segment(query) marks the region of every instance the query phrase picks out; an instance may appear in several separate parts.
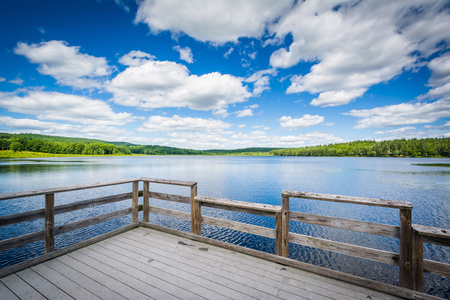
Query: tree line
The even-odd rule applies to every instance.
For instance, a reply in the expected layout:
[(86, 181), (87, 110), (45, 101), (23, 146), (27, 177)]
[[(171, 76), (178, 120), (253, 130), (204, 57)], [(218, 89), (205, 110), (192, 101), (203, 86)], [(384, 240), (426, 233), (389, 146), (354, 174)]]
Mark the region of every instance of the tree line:
[(18, 136), (11, 134), (0, 133), (0, 150), (11, 150), (15, 152), (24, 151), (58, 154), (74, 154), (97, 155), (132, 155), (131, 151), (125, 146), (118, 146), (111, 144), (98, 142), (88, 143), (66, 142), (56, 142), (39, 139), (28, 138), (23, 136)]
[(400, 139), (389, 141), (358, 141), (343, 143), (297, 148), (289, 148), (274, 150), (270, 152), (272, 155), (281, 156), (350, 156), (373, 157), (450, 157), (450, 138), (427, 138), (425, 139)]

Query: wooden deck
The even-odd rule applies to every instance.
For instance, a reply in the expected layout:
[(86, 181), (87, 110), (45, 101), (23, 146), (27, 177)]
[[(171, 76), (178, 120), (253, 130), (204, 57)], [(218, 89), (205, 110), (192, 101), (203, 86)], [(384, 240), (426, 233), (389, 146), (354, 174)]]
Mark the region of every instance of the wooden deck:
[(13, 274), (0, 279), (0, 298), (4, 300), (9, 299), (187, 299), (401, 299), (377, 291), (325, 277), (244, 254), (147, 228), (140, 227)]

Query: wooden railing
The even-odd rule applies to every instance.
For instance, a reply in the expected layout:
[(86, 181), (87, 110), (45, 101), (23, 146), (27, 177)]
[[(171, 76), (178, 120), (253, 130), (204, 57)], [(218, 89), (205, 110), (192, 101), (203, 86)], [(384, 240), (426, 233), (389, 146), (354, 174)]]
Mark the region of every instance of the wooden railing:
[[(423, 273), (427, 272), (450, 277), (450, 264), (442, 263), (423, 259), (423, 243), (430, 243), (450, 247), (450, 235), (448, 230), (412, 224), (411, 216), (412, 206), (409, 202), (290, 191), (283, 191), (281, 206), (214, 198), (197, 195), (197, 183), (181, 181), (148, 178), (144, 177), (101, 183), (38, 190), (0, 195), (0, 201), (35, 196), (43, 195), (45, 200), (45, 208), (6, 216), (0, 216), (0, 227), (37, 219), (44, 218), (44, 230), (0, 241), (0, 252), (44, 239), (45, 254), (34, 262), (6, 268), (0, 270), (0, 277), (35, 263), (42, 262), (71, 249), (55, 251), (55, 235), (61, 234), (130, 214), (132, 215), (132, 222), (122, 231), (142, 225), (150, 226), (150, 213), (182, 219), (190, 221), (193, 236), (202, 236), (202, 223), (275, 239), (275, 256), (289, 258), (289, 243), (316, 248), (370, 260), (400, 267), (400, 282), (402, 287), (423, 292)], [(291, 198), (318, 200), (398, 209), (400, 218), (399, 226), (387, 225), (347, 219), (309, 214), (290, 210), (289, 206)], [(289, 231), (289, 221), (299, 222), (385, 236), (399, 239), (400, 251), (396, 253), (298, 234)], [(54, 206), (55, 194), (66, 192), (132, 183), (131, 192)], [(54, 215), (121, 201), (131, 199), (131, 207), (67, 224), (55, 225)], [(208, 207), (270, 217), (275, 221), (275, 229), (202, 215), (202, 207)], [(190, 196), (185, 196), (151, 191), (150, 184), (163, 184), (190, 187)], [(150, 199), (157, 199), (190, 205), (190, 212), (186, 212), (150, 205)], [(71, 248), (81, 247), (97, 239), (90, 241), (84, 241)], [(138, 211), (143, 211), (142, 221), (139, 221)], [(142, 182), (143, 190), (139, 190), (139, 183)], [(142, 196), (142, 205), (138, 204)]]

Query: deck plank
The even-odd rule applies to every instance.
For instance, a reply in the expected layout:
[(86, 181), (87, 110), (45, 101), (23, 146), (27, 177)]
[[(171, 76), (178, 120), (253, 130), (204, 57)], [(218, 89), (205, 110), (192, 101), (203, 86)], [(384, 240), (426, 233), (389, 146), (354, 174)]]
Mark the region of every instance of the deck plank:
[[(209, 264), (220, 263), (222, 269), (233, 274), (240, 274), (248, 280), (250, 279), (254, 281), (256, 286), (273, 287), (279, 288), (281, 286), (287, 292), (293, 294), (301, 293), (309, 298), (320, 299), (334, 298), (338, 296), (342, 299), (366, 298), (368, 294), (355, 291), (349, 292), (349, 290), (332, 284), (316, 280), (310, 280), (308, 277), (310, 273), (292, 268), (282, 267), (275, 263), (267, 262), (261, 264), (262, 260), (257, 258), (254, 261), (251, 256), (245, 255), (237, 255), (233, 252), (218, 248), (211, 248), (215, 250), (213, 255), (208, 252), (204, 252), (198, 260), (203, 266)], [(133, 236), (139, 239), (158, 240), (154, 247), (161, 247), (161, 249), (167, 249), (166, 252), (174, 249), (171, 243), (174, 243), (174, 239), (170, 236), (154, 232), (151, 237), (144, 231), (134, 231), (132, 234), (122, 237), (128, 239)], [(187, 255), (196, 256), (197, 248), (204, 246), (204, 244), (184, 239), (182, 239), (182, 243), (187, 244), (187, 247), (177, 245), (172, 255), (179, 253), (179, 256)], [(138, 236), (137, 233), (143, 233), (148, 235)], [(266, 267), (265, 269), (259, 269), (262, 265)], [(220, 251), (223, 255), (218, 256)], [(295, 271), (301, 271), (296, 273)]]
[[(247, 295), (245, 295), (246, 289), (237, 289), (235, 285), (231, 286), (224, 284), (227, 283), (232, 284), (229, 280), (228, 282), (223, 278), (218, 278), (216, 274), (203, 271), (202, 264), (198, 264), (195, 266), (187, 266), (175, 260), (177, 256), (164, 257), (160, 251), (156, 253), (147, 249), (140, 248), (134, 244), (132, 240), (125, 239), (123, 240), (109, 242), (112, 244), (119, 247), (125, 245), (132, 245), (137, 257), (143, 264), (145, 261), (153, 259), (152, 265), (165, 272), (174, 276), (179, 276), (185, 281), (189, 282), (192, 287), (201, 286), (214, 292), (215, 297), (238, 299), (258, 299)], [(267, 298), (265, 294), (263, 298)]]
[(4, 277), (0, 279), (2, 283), (6, 286), (17, 296), (21, 299), (29, 299), (36, 300), (45, 299), (45, 297), (43, 296), (31, 286), (15, 274), (11, 274), (11, 275)]
[(34, 288), (46, 298), (51, 299), (62, 299), (60, 300), (73, 299), (69, 295), (57, 287), (40, 275), (29, 268), (22, 271), (16, 273), (19, 277), (30, 285)]
[[(142, 270), (149, 270), (148, 264), (153, 263), (150, 259), (143, 263), (137, 261), (136, 257), (126, 257), (123, 252), (126, 249), (122, 249), (122, 253), (115, 252), (97, 245), (93, 245), (81, 253), (91, 257), (103, 263), (122, 271), (127, 274), (154, 286), (162, 291), (167, 291), (167, 293), (160, 293), (162, 299), (167, 299), (175, 297), (182, 299), (200, 299), (205, 298), (200, 295), (194, 293), (186, 289), (181, 288), (171, 283), (172, 280), (165, 281), (158, 278), (160, 271), (153, 268), (153, 270), (147, 273)], [(213, 295), (211, 292), (209, 296)], [(108, 259), (114, 257), (114, 259)]]
[[(256, 272), (256, 274), (264, 274), (264, 276), (280, 281), (280, 277), (286, 276), (286, 271), (289, 271), (289, 280), (285, 280), (285, 283), (290, 283), (297, 286), (293, 281), (297, 281), (301, 284), (305, 284), (309, 286), (314, 286), (320, 289), (327, 289), (334, 295), (340, 294), (347, 295), (351, 292), (355, 298), (365, 298), (369, 296), (373, 299), (401, 299), (401, 298), (389, 295), (359, 286), (325, 277), (291, 267), (283, 266), (270, 262), (266, 263), (261, 263), (261, 259), (248, 255), (244, 255), (245, 259), (241, 261), (236, 261), (236, 253), (228, 250), (217, 247), (213, 259), (229, 262), (235, 266), (242, 269), (246, 272)], [(154, 230), (152, 237), (158, 238), (171, 242), (171, 236)], [(196, 242), (183, 238), (179, 238), (182, 242), (192, 244)], [(149, 235), (148, 232), (136, 230), (132, 234), (143, 233)], [(189, 247), (182, 252), (189, 252)]]
[[(222, 264), (218, 264), (211, 266), (204, 261), (201, 257), (190, 257), (190, 259), (186, 257), (181, 257), (175, 254), (181, 254), (183, 250), (177, 248), (175, 252), (171, 251), (165, 251), (162, 249), (155, 251), (156, 244), (152, 250), (154, 255), (156, 255), (166, 264), (170, 264), (173, 266), (192, 273), (215, 282), (223, 284), (228, 287), (240, 292), (259, 299), (267, 297), (266, 293), (273, 296), (278, 293), (278, 289), (267, 287), (263, 287), (259, 290), (254, 287), (252, 283), (246, 278), (233, 273), (227, 272)], [(134, 244), (137, 242), (131, 239), (127, 242), (139, 248), (139, 244)]]
[(70, 296), (76, 299), (89, 299), (96, 300), (101, 299), (90, 292), (83, 287), (77, 284), (71, 280), (67, 278), (62, 274), (57, 272), (44, 264), (40, 264), (31, 268), (31, 269), (38, 274), (44, 278), (49, 281), (58, 288), (66, 293)]
[(0, 295), (2, 300), (12, 300), (19, 299), (7, 286), (0, 281)]
[[(242, 270), (230, 265), (230, 264), (237, 265), (245, 263), (245, 259), (238, 255), (230, 258), (213, 261), (210, 259), (214, 258), (215, 247), (206, 246), (209, 251), (198, 250), (205, 248), (204, 244), (191, 241), (182, 242), (187, 245), (180, 245), (177, 239), (171, 239), (168, 241), (158, 239), (155, 235), (150, 238), (157, 241), (153, 248), (160, 248), (162, 255), (168, 255), (178, 260), (178, 263), (185, 262), (189, 264), (189, 267), (201, 266), (201, 269), (227, 277), (235, 282), (228, 282), (227, 286), (239, 284), (244, 291), (259, 288), (267, 294), (259, 293), (258, 298), (266, 298), (269, 296), (275, 297), (279, 293), (281, 282), (273, 281), (265, 277), (263, 273), (257, 274), (250, 272), (254, 266), (248, 265)], [(298, 289), (294, 287), (288, 289), (292, 293), (308, 293), (310, 298), (321, 299), (330, 299), (320, 293), (316, 293), (312, 290)], [(149, 238), (151, 237), (141, 237), (135, 236), (136, 240)], [(124, 239), (131, 239), (131, 234), (126, 237), (120, 237)], [(172, 247), (176, 244), (175, 248)]]
[(233, 251), (147, 228), (139, 227), (129, 231), (0, 279), (0, 299), (103, 299), (225, 299), (317, 299), (321, 300), (336, 299), (399, 299), (399, 298), (359, 286), (343, 282)]
[(82, 286), (93, 294), (102, 299), (107, 300), (125, 300), (126, 298), (120, 295), (112, 290), (92, 279), (86, 276), (80, 272), (59, 261), (55, 259), (44, 263), (47, 266), (69, 278), (75, 283)]
[(67, 255), (61, 257), (57, 258), (57, 260), (77, 270), (86, 276), (91, 278), (96, 281), (113, 291), (128, 299), (132, 297), (135, 299), (152, 299), (114, 278), (100, 271), (73, 258)]

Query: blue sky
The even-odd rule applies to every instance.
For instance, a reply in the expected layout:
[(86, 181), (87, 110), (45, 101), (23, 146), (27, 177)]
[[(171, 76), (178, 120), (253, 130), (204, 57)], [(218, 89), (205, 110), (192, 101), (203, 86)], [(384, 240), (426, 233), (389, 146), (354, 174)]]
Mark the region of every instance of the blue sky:
[(162, 0), (144, 1), (110, 0), (1, 0), (0, 5), (0, 25), (2, 29), (0, 48), (0, 131), (12, 133), (34, 133), (199, 149), (259, 147), (297, 147), (362, 140), (380, 140), (402, 138), (450, 137), (450, 2), (426, 0), (396, 1), (364, 0), (360, 1), (216, 0)]

